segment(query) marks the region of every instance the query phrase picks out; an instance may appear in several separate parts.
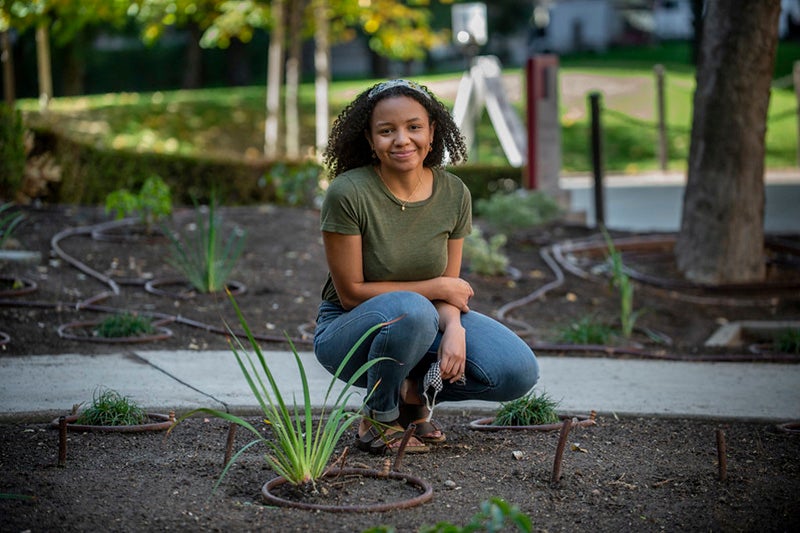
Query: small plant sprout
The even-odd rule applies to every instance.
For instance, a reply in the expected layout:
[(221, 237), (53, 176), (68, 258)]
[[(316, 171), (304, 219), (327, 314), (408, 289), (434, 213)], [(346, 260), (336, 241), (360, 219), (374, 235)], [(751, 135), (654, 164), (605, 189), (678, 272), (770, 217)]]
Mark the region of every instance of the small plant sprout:
[(355, 392), (351, 390), (354, 383), (373, 366), (388, 358), (376, 358), (362, 365), (344, 386), (329, 406), (329, 400), (332, 396), (334, 386), (344, 368), (360, 344), (376, 331), (389, 323), (380, 323), (370, 328), (348, 352), (332, 378), (326, 392), (317, 423), (313, 420), (309, 385), (303, 363), (291, 339), (287, 337), (299, 371), (303, 395), (300, 406), (295, 399), (292, 405), (287, 404), (265, 357), (233, 296), (228, 292), (231, 301), (250, 348), (255, 355), (255, 361), (239, 337), (228, 327), (231, 348), (242, 373), (255, 397), (274, 440), (269, 440), (256, 428), (247, 421), (229, 413), (206, 408), (196, 409), (181, 417), (178, 423), (199, 411), (226, 420), (245, 428), (257, 437), (235, 453), (224, 469), (217, 484), (221, 481), (231, 466), (242, 453), (257, 443), (265, 443), (271, 452), (266, 455), (266, 460), (276, 473), (294, 485), (315, 484), (325, 473), (336, 446), (344, 433), (361, 415), (357, 412), (348, 410), (347, 403)]
[(523, 397), (501, 404), (497, 414), (492, 424), (498, 426), (527, 426), (558, 423), (560, 419), (555, 410), (559, 402), (553, 400), (545, 393), (537, 394), (532, 390)]
[(12, 236), (24, 219), (24, 214), (12, 210), (13, 204), (9, 202), (0, 205), (0, 249), (3, 249), (6, 243)]
[(794, 329), (790, 329), (785, 331), (777, 337), (775, 344), (778, 351), (782, 353), (800, 354), (800, 329), (796, 328)]
[(82, 425), (113, 426), (136, 425), (145, 423), (148, 419), (145, 411), (132, 400), (111, 389), (101, 389), (95, 392), (91, 405), (79, 413), (76, 423)]
[(138, 216), (148, 235), (152, 233), (156, 223), (169, 216), (172, 211), (171, 193), (168, 185), (158, 175), (153, 175), (144, 182), (137, 195), (124, 188), (113, 192), (106, 197), (105, 206), (106, 213), (113, 212), (117, 220), (126, 217)]
[(103, 338), (113, 338), (134, 337), (153, 333), (155, 329), (149, 319), (140, 315), (126, 312), (109, 316), (98, 324), (94, 331), (97, 336)]
[[(224, 242), (221, 232), (222, 222), (218, 215), (216, 197), (212, 194), (207, 210), (196, 204), (196, 222), (192, 230), (193, 234), (177, 235), (167, 232), (172, 245), (171, 256), (167, 261), (181, 272), (195, 289), (203, 293), (214, 293), (224, 289), (231, 272), (243, 251), (246, 232), (236, 227)], [(207, 216), (202, 215), (207, 211)]]
[(559, 342), (564, 342), (572, 344), (588, 344), (603, 345), (607, 344), (614, 334), (614, 330), (612, 327), (602, 323), (593, 317), (588, 316), (572, 322), (560, 330), (559, 335)]
[(607, 230), (603, 226), (602, 231), (608, 250), (608, 256), (611, 266), (611, 282), (612, 286), (618, 289), (620, 297), (620, 319), (622, 335), (626, 339), (631, 337), (635, 324), (640, 312), (633, 310), (634, 286), (626, 272), (621, 253), (616, 249), (612, 240)]

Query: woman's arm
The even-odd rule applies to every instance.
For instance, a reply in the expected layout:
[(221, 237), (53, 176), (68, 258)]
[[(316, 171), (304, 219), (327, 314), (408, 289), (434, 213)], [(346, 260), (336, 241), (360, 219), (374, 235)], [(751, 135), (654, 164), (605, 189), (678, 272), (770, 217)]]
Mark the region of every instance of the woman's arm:
[[(466, 342), (465, 337), (466, 333), (461, 323), (461, 312), (470, 310), (466, 305), (462, 308), (456, 307), (445, 301), (434, 301), (439, 314), (439, 325), (443, 334), (439, 348), (439, 357), (442, 379), (452, 382), (458, 381), (465, 372), (466, 352)], [(468, 294), (472, 297), (473, 291), (468, 282), (459, 278), (461, 268), (463, 249), (463, 239), (448, 240), (448, 260), (444, 275), (450, 279), (455, 279), (470, 289)]]
[(444, 276), (426, 280), (402, 282), (397, 281), (368, 282), (364, 281), (362, 258), (362, 243), (360, 235), (348, 235), (322, 231), (323, 241), (328, 265), (333, 283), (342, 305), (346, 309), (350, 309), (372, 297), (388, 292), (402, 290), (417, 292), (432, 301), (446, 302), (457, 311), (469, 311), (468, 301), (472, 294), (472, 290), (468, 283), (458, 277), (461, 259), (460, 244), (458, 248), (458, 269), (451, 266), (451, 246), (452, 241), (448, 241), (448, 264)]

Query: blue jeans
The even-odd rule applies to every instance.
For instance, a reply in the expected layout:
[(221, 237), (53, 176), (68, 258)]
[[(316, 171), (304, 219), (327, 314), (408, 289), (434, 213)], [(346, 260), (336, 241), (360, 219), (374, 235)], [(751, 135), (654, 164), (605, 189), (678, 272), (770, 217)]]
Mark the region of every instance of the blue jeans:
[[(367, 401), (368, 415), (381, 422), (391, 422), (399, 417), (400, 388), (404, 380), (409, 377), (421, 384), (422, 378), (432, 363), (436, 361), (441, 335), (437, 310), (429, 300), (414, 292), (398, 291), (375, 296), (349, 311), (324, 300), (319, 306), (314, 341), (314, 351), (319, 362), (333, 375), (348, 352), (368, 329), (379, 323), (402, 318), (377, 330), (361, 344), (340, 375), (340, 379), (347, 381), (365, 362), (382, 357), (392, 358), (375, 364), (355, 385), (374, 391)], [(469, 400), (508, 401), (521, 397), (532, 389), (539, 377), (538, 363), (530, 347), (512, 331), (497, 321), (474, 311), (462, 314), (461, 321), (466, 331), (466, 380), (464, 384), (444, 382), (444, 388), (436, 397), (436, 402)]]

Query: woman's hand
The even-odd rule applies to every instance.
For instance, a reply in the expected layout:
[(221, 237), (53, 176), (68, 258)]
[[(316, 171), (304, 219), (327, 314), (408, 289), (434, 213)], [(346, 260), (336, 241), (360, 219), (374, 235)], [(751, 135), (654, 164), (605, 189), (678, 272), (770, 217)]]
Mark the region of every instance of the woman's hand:
[(472, 287), (466, 280), (456, 277), (445, 277), (439, 279), (444, 283), (443, 296), (441, 299), (457, 308), (462, 312), (467, 312), (470, 310), (468, 304), (469, 300), (474, 294)]
[(440, 344), (438, 354), (442, 379), (453, 383), (461, 379), (465, 372), (466, 352), (465, 329), (459, 324), (452, 324), (444, 330)]

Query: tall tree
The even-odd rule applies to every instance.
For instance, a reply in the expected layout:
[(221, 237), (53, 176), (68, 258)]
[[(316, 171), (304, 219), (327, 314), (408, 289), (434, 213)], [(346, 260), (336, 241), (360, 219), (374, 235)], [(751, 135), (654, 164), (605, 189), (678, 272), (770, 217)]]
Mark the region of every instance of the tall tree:
[(780, 0), (759, 0), (742, 9), (738, 0), (717, 0), (707, 3), (698, 65), (687, 184), (684, 195), (681, 229), (675, 247), (677, 266), (689, 280), (711, 284), (750, 282), (762, 280), (765, 274), (763, 245), (764, 171), (766, 121), (777, 40)]

